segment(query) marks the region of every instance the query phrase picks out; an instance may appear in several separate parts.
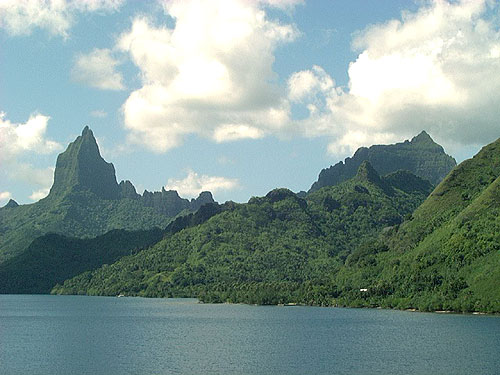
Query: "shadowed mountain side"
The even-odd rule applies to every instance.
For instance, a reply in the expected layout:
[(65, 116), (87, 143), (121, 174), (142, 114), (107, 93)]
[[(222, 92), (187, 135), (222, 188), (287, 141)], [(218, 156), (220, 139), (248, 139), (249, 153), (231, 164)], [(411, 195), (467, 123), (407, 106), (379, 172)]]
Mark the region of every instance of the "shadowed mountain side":
[(456, 164), (455, 160), (444, 152), (443, 148), (432, 140), (432, 138), (423, 130), (419, 135), (415, 136), (412, 140), (390, 145), (375, 145), (368, 148), (364, 147), (358, 149), (353, 156), (330, 167), (322, 170), (319, 175), (318, 181), (313, 184), (309, 192), (315, 191), (325, 186), (333, 186), (351, 178), (356, 174), (358, 169), (362, 162), (366, 160), (370, 162), (375, 170), (381, 175), (385, 175), (398, 170), (407, 170), (422, 178), (429, 180), (434, 185), (438, 184)]
[(130, 232), (123, 230), (114, 230), (93, 239), (83, 239), (71, 238), (56, 234), (48, 234), (34, 240), (28, 248), (21, 254), (0, 264), (0, 294), (28, 294), (49, 293), (54, 285), (82, 272), (94, 269), (105, 264), (111, 264), (123, 256), (134, 253), (159, 241), (162, 237), (162, 231), (158, 229)]
[(35, 239), (23, 253), (0, 264), (0, 294), (25, 294), (49, 293), (56, 284), (85, 271), (93, 270), (105, 264), (112, 264), (123, 256), (133, 254), (158, 242), (165, 236), (169, 236), (187, 228), (198, 225), (206, 221), (211, 217), (230, 207), (230, 204), (221, 206), (216, 203), (207, 203), (196, 212), (181, 216), (174, 220), (163, 230), (157, 228), (145, 231), (137, 231), (113, 230), (101, 236), (90, 239), (81, 239), (73, 238), (51, 233)]

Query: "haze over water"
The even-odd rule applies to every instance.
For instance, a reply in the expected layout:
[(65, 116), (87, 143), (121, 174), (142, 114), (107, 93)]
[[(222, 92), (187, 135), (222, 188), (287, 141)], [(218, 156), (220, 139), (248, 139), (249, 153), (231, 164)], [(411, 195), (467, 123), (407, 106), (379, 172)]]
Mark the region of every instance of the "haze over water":
[(194, 299), (157, 299), (30, 295), (0, 295), (0, 374), (18, 374), (244, 374), (481, 374), (497, 374), (500, 363), (498, 352), (500, 345), (500, 318), (493, 316), (445, 315), (382, 310), (299, 307), (276, 307), (200, 304)]

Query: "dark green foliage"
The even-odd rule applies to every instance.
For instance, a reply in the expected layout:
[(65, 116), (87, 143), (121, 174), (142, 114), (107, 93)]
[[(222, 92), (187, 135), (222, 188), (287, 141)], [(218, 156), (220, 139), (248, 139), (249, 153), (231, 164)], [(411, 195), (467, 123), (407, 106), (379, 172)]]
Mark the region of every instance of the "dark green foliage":
[(500, 139), (453, 170), (422, 204), (414, 210), (430, 191), (431, 184), (402, 170), (382, 178), (372, 172), (370, 164), (364, 164), (354, 178), (337, 186), (324, 188), (307, 195), (305, 200), (284, 189), (278, 189), (261, 198), (252, 198), (247, 205), (229, 204), (201, 225), (188, 227), (163, 240), (151, 248), (121, 259), (114, 264), (78, 276), (53, 289), (53, 293), (75, 293), (115, 295), (121, 293), (146, 296), (195, 296), (206, 302), (240, 302), (260, 304), (280, 304), (295, 303), (313, 305), (378, 306), (404, 309), (500, 312)]
[(49, 293), (54, 285), (85, 271), (96, 269), (104, 264), (111, 264), (123, 256), (134, 253), (159, 241), (163, 235), (159, 228), (147, 231), (128, 232), (123, 230), (115, 230), (93, 239), (82, 239), (70, 238), (56, 234), (48, 234), (34, 240), (28, 248), (23, 253), (0, 264), (0, 293), (4, 294), (35, 293)]
[(170, 235), (187, 228), (201, 224), (226, 208), (214, 203), (208, 203), (200, 208), (197, 212), (176, 218), (163, 231), (157, 228), (145, 231), (137, 231), (113, 230), (101, 236), (91, 239), (82, 239), (72, 238), (56, 234), (48, 234), (34, 240), (28, 248), (23, 253), (0, 264), (0, 293), (18, 294), (27, 293), (49, 293), (54, 285), (85, 271), (93, 270), (105, 264), (113, 263), (123, 256), (133, 254), (158, 242), (166, 235)]
[[(325, 188), (302, 199), (287, 189), (277, 189), (260, 198), (253, 198), (246, 204), (228, 203), (222, 206), (205, 206), (192, 216), (178, 219), (170, 225), (172, 236), (166, 238), (151, 248), (121, 259), (114, 264), (78, 276), (54, 288), (53, 293), (112, 295), (122, 294), (154, 297), (169, 296), (196, 296), (206, 301), (224, 301), (269, 304), (292, 302), (323, 305), (331, 304), (335, 289), (332, 282), (336, 273), (351, 250), (389, 224), (399, 222), (425, 199), (426, 191), (406, 193), (389, 185), (377, 175), (366, 174), (367, 164), (357, 177), (338, 186)], [(186, 221), (195, 225), (197, 216), (211, 218), (199, 225), (179, 230)]]
[(335, 165), (321, 171), (317, 182), (313, 184), (309, 192), (315, 191), (325, 186), (333, 186), (354, 177), (363, 161), (367, 160), (380, 175), (385, 175), (400, 170), (407, 170), (429, 181), (433, 184), (438, 184), (456, 164), (455, 160), (444, 152), (443, 148), (439, 145), (435, 143), (427, 133), (424, 131), (411, 140), (391, 145), (375, 145), (368, 148), (363, 147), (357, 150), (352, 158), (346, 158), (344, 162), (340, 162)]

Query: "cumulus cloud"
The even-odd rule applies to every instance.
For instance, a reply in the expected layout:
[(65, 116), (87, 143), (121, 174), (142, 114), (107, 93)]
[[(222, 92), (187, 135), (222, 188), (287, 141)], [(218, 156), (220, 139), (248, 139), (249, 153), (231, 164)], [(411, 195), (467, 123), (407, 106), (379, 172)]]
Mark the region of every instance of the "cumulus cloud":
[(297, 1), (274, 1), (254, 2), (243, 0), (173, 0), (164, 3), (165, 12), (175, 19), (175, 26), (155, 25), (151, 20), (141, 17), (135, 19), (130, 30), (122, 35), (118, 44), (119, 50), (127, 52), (141, 73), (142, 87), (132, 92), (123, 106), (125, 127), (130, 131), (130, 139), (160, 152), (181, 144), (184, 136), (188, 134), (197, 134), (214, 139), (218, 142), (247, 138), (256, 138), (279, 130), (289, 124), (289, 104), (277, 83), (276, 75), (273, 71), (274, 51), (279, 44), (291, 41), (298, 35), (294, 26), (268, 19), (262, 6), (292, 6)]
[(35, 186), (47, 188), (51, 186), (53, 182), (54, 171), (54, 167), (40, 168), (34, 168), (31, 164), (17, 161), (13, 162), (10, 162), (10, 165), (7, 171), (8, 177), (13, 180), (23, 182), (29, 185), (35, 185)]
[(290, 9), (294, 7), (298, 4), (303, 4), (305, 0), (259, 0), (259, 3), (265, 6), (276, 7), (274, 8), (285, 9)]
[(344, 153), (348, 150), (352, 151), (361, 144), (367, 145), (409, 137), (425, 129), (443, 143), (480, 144), (490, 142), (498, 137), (500, 110), (500, 33), (494, 16), (498, 17), (500, 5), (486, 0), (449, 2), (442, 0), (436, 0), (428, 3), (415, 13), (404, 13), (401, 20), (392, 20), (383, 24), (371, 26), (357, 35), (352, 45), (360, 52), (356, 60), (349, 65), (349, 87), (336, 87), (332, 78), (319, 67), (293, 74), (288, 81), (289, 99), (308, 108), (310, 116), (301, 122), (304, 133), (311, 136), (325, 135), (334, 138), (328, 150), (334, 153)]
[(24, 161), (23, 158), (28, 155), (49, 154), (56, 152), (63, 148), (60, 144), (47, 138), (45, 134), (46, 133), (49, 117), (39, 114), (35, 114), (31, 115), (26, 123), (13, 123), (7, 119), (5, 112), (0, 112), (0, 163), (2, 166), (2, 170), (10, 179), (23, 182), (40, 187), (47, 188), (52, 184), (54, 169), (52, 168), (39, 169)]
[(111, 54), (110, 49), (97, 49), (97, 48), (88, 54), (80, 54), (76, 60), (72, 70), (72, 78), (76, 81), (90, 86), (96, 88), (104, 90), (121, 90), (125, 89), (121, 73), (117, 72), (116, 68), (119, 63)]
[(13, 123), (8, 120), (5, 112), (0, 112), (0, 147), (2, 151), (0, 154), (0, 160), (10, 159), (24, 152), (32, 152), (46, 154), (56, 151), (62, 148), (60, 144), (54, 141), (45, 138), (45, 133), (47, 129), (47, 124), (50, 118), (41, 114), (35, 114), (31, 115), (26, 123)]
[(39, 0), (2, 0), (0, 3), (0, 28), (4, 29), (11, 35), (29, 35), (35, 28), (46, 29), (51, 35), (60, 35), (64, 37), (68, 37), (68, 32), (74, 22), (75, 15), (79, 13), (102, 11), (115, 11), (123, 4), (124, 0), (47, 0), (43, 1)]
[(232, 190), (238, 187), (239, 183), (238, 179), (235, 179), (217, 176), (200, 175), (192, 170), (189, 170), (187, 176), (183, 179), (169, 179), (164, 189), (171, 190), (177, 190), (181, 196), (195, 197), (196, 196), (203, 191), (209, 191), (215, 194), (215, 193), (219, 191)]

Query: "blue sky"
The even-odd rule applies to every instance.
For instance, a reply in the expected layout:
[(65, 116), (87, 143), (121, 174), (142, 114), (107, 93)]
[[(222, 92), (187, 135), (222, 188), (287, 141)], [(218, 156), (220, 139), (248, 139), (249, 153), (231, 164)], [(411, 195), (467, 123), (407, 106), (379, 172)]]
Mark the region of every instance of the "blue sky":
[(287, 187), (295, 191), (307, 190), (322, 169), (352, 154), (358, 147), (403, 141), (426, 129), (458, 162), (473, 155), (480, 147), (498, 138), (500, 111), (500, 15), (498, 1), (485, 0), (460, 1), (274, 0), (182, 0), (160, 1), (86, 0), (6, 1), (0, 3), (0, 206), (12, 198), (23, 204), (43, 198), (51, 184), (56, 157), (88, 124), (95, 133), (104, 158), (115, 165), (118, 180), (130, 179), (138, 191), (176, 188), (183, 197), (195, 196), (202, 190), (212, 190), (217, 201), (246, 201), (252, 196), (263, 195), (275, 187)]

